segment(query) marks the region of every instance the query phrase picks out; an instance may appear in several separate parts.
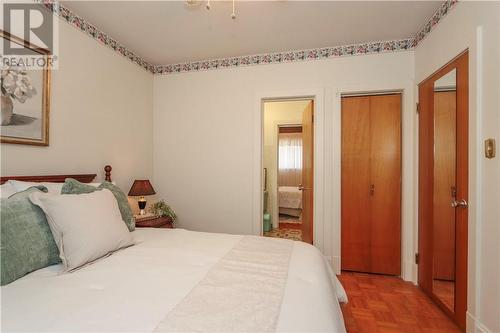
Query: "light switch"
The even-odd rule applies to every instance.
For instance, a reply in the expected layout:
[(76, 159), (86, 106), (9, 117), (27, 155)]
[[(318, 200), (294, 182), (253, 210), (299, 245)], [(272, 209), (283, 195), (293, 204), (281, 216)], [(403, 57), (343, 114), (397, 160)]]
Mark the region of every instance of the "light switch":
[(489, 138), (485, 140), (485, 157), (490, 159), (495, 157), (496, 155), (496, 150), (495, 139), (493, 138)]

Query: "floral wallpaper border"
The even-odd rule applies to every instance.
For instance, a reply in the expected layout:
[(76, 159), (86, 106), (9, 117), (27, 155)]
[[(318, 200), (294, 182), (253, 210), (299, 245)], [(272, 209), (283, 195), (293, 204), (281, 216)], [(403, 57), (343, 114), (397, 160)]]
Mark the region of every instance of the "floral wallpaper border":
[(369, 54), (409, 50), (413, 48), (413, 38), (393, 41), (374, 42), (323, 48), (272, 53), (210, 60), (198, 61), (179, 64), (159, 65), (154, 67), (154, 74), (167, 74), (184, 72), (199, 71), (223, 68), (227, 68), (265, 64), (286, 63), (300, 61), (327, 59), (337, 57)]
[(300, 61), (327, 59), (337, 57), (372, 54), (410, 50), (417, 46), (432, 30), (440, 21), (454, 6), (459, 0), (445, 0), (442, 5), (420, 31), (414, 37), (400, 40), (372, 42), (314, 49), (290, 51), (217, 59), (165, 65), (153, 65), (135, 54), (126, 47), (78, 15), (54, 0), (34, 0), (40, 3), (46, 8), (74, 27), (103, 44), (111, 48), (137, 65), (154, 74), (168, 74), (208, 70), (266, 64), (286, 63)]
[(418, 45), (432, 30), (441, 20), (442, 18), (446, 16), (449, 12), (458, 2), (458, 0), (445, 0), (442, 5), (434, 14), (431, 18), (421, 30), (415, 35), (414, 40), (414, 47)]
[(56, 1), (50, 0), (34, 0), (40, 3), (47, 9), (71, 25), (104, 45), (109, 47), (115, 51), (146, 70), (154, 73), (154, 66), (150, 64), (144, 59), (135, 54), (125, 46), (102, 31), (90, 23), (85, 19), (73, 12)]

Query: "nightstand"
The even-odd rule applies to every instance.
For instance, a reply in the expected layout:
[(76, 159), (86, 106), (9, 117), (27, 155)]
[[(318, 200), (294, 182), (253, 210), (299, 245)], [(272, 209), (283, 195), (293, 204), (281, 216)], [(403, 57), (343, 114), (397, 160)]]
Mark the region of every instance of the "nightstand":
[(136, 227), (141, 228), (174, 228), (172, 219), (169, 217), (160, 217), (150, 216), (146, 215), (146, 216), (135, 215), (136, 221)]

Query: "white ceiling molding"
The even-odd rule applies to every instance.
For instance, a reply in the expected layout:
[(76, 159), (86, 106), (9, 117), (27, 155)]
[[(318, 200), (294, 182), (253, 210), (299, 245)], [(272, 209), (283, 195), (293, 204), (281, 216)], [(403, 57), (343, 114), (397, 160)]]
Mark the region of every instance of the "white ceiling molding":
[(434, 14), (421, 30), (412, 37), (405, 39), (354, 44), (312, 49), (270, 53), (217, 59), (190, 62), (174, 64), (156, 65), (151, 64), (137, 55), (125, 46), (74, 12), (56, 2), (44, 0), (36, 0), (64, 21), (101, 43), (143, 68), (155, 74), (169, 74), (246, 66), (266, 64), (286, 63), (300, 61), (320, 60), (346, 56), (361, 55), (411, 50), (423, 40), (459, 0), (446, 0)]

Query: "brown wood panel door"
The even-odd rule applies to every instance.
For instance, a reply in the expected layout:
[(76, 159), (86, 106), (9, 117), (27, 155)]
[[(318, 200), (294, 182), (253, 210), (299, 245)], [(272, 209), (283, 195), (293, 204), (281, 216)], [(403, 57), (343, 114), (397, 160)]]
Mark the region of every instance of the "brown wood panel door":
[(419, 85), (419, 169), (418, 173), (419, 185), (419, 194), (418, 199), (419, 205), (418, 209), (419, 227), (418, 238), (419, 236), (419, 244), (418, 248), (419, 258), (418, 283), (421, 288), (426, 291), (432, 290), (432, 259), (427, 259), (432, 257), (432, 242), (428, 241), (432, 235), (433, 205), (432, 199), (433, 187), (434, 189), (433, 178), (434, 163), (433, 156), (433, 149), (428, 149), (434, 145), (433, 139), (434, 133), (433, 102), (432, 94), (434, 89), (433, 82), (429, 81)]
[(400, 275), (401, 271), (401, 94), (370, 96), (370, 183), (371, 189), (370, 193), (371, 233), (371, 254), (372, 260), (370, 272), (394, 275)]
[(401, 117), (401, 96), (397, 94), (389, 95), (350, 97), (342, 97), (342, 150), (341, 173), (341, 258), (342, 269), (347, 270), (395, 275), (400, 275), (401, 265)]
[(314, 175), (313, 173), (314, 167), (313, 163), (314, 159), (314, 131), (313, 122), (314, 104), (312, 100), (303, 112), (302, 127), (303, 149), (302, 159), (303, 157), (302, 172), (302, 241), (312, 244), (313, 242), (313, 213), (314, 207), (313, 203)]
[[(466, 51), (419, 84), (419, 219), (418, 224), (419, 235), (418, 250), (420, 259), (418, 273), (419, 287), (425, 292), (465, 331), (467, 303), (467, 266), (468, 244), (468, 207), (466, 203), (468, 199), (468, 79), (468, 52)], [(436, 82), (454, 71), (456, 78), (455, 114), (446, 114), (453, 100), (453, 95), (444, 96)], [(451, 304), (436, 287), (435, 281), (452, 280), (454, 274), (454, 290)], [(450, 259), (449, 254), (451, 246), (454, 246), (454, 259)], [(454, 226), (443, 224), (443, 220), (452, 221)], [(451, 207), (452, 202), (460, 205)], [(456, 189), (448, 189), (454, 185)], [(459, 204), (463, 199), (465, 204)], [(450, 272), (454, 265), (454, 272)]]
[(370, 207), (368, 199), (370, 181), (369, 156), (370, 158), (369, 114), (370, 101), (368, 96), (358, 97), (342, 98), (341, 129), (342, 127), (341, 152), (341, 239), (342, 269), (356, 271), (370, 271), (371, 265), (370, 236)]

